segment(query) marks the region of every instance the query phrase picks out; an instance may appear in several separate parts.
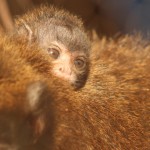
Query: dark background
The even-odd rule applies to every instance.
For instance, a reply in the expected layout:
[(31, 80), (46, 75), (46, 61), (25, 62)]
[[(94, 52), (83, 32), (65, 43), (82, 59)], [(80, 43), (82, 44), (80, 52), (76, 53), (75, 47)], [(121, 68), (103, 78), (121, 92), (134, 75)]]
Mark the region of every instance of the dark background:
[(0, 0), (0, 29), (4, 31), (8, 31), (13, 30), (13, 21), (16, 15), (19, 15), (24, 13), (28, 10), (43, 3), (53, 4), (54, 5), (62, 7), (76, 14), (82, 18), (87, 29), (93, 31), (91, 30), (95, 30), (99, 36), (104, 35), (109, 36), (113, 36), (117, 34), (133, 33), (134, 31), (138, 31), (143, 33), (143, 34), (147, 35), (150, 29), (150, 0)]

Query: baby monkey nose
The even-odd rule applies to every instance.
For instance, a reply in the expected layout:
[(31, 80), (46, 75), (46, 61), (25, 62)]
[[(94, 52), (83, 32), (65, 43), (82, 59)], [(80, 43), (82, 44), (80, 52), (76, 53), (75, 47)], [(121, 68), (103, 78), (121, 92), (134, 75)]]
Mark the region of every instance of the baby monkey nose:
[(63, 68), (62, 67), (58, 69), (60, 70), (58, 71), (63, 72)]
[(59, 68), (59, 72), (67, 75), (71, 75), (72, 73), (71, 69), (68, 67), (62, 66)]

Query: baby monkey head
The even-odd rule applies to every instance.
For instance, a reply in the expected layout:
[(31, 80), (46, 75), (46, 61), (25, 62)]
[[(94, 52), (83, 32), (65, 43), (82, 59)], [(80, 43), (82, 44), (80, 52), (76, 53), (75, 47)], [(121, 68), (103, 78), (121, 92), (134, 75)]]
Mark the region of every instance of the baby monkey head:
[(72, 51), (66, 47), (62, 44), (57, 42), (52, 42), (47, 49), (47, 52), (50, 57), (51, 57), (53, 66), (52, 72), (58, 77), (68, 81), (69, 82), (76, 88), (79, 88), (83, 86), (84, 85), (88, 75), (89, 67), (89, 62), (88, 57), (84, 52), (79, 50), (73, 51)]
[(52, 7), (42, 6), (34, 10), (19, 18), (16, 22), (17, 34), (22, 34), (28, 37), (29, 42), (36, 42), (39, 46), (41, 48), (45, 51), (45, 54), (50, 56), (50, 59), (53, 65), (52, 73), (58, 77), (69, 82), (76, 88), (81, 88), (85, 83), (88, 76), (89, 68), (89, 52), (91, 47), (90, 42), (84, 30), (82, 21), (76, 16), (64, 10)]

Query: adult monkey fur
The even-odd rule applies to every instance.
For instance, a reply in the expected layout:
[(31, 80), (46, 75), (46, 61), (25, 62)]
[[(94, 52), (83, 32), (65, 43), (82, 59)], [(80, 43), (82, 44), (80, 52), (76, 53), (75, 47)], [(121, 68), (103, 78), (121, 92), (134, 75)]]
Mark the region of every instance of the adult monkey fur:
[(150, 126), (149, 122), (150, 104), (150, 65), (149, 67), (150, 59), (150, 47), (147, 42), (142, 41), (142, 38), (138, 36), (126, 36), (120, 39), (116, 42), (112, 40), (108, 41), (105, 39), (99, 40), (94, 43), (100, 45), (92, 51), (99, 51), (91, 61), (91, 66), (92, 70), (90, 73), (87, 84), (80, 90), (72, 92), (69, 88), (62, 85), (59, 82), (51, 85), (51, 92), (55, 95), (54, 99), (56, 108), (56, 127), (54, 139), (55, 143), (55, 149), (72, 150), (80, 149), (81, 150), (95, 150), (99, 149), (102, 150), (113, 149), (117, 150), (128, 149), (145, 150), (149, 149), (149, 132)]
[[(53, 149), (75, 150), (79, 149), (83, 150), (88, 149), (99, 149), (103, 150), (106, 149), (117, 150), (128, 149), (147, 150), (149, 147), (149, 141), (148, 143), (150, 125), (149, 127), (150, 85), (149, 81), (150, 77), (150, 47), (147, 42), (143, 41), (141, 37), (137, 36), (126, 36), (119, 39), (117, 42), (112, 40), (108, 41), (104, 39), (95, 41), (93, 51), (96, 55), (91, 57), (91, 66), (92, 70), (89, 76), (88, 81), (84, 87), (78, 91), (74, 91), (71, 89), (60, 80), (51, 78), (51, 80), (47, 80), (50, 88), (49, 91), (50, 95), (55, 107), (54, 111), (55, 123), (55, 129), (52, 138), (47, 138), (47, 135), (40, 138), (42, 141), (46, 140), (44, 147), (48, 148), (52, 143)], [(40, 65), (37, 63), (37, 68), (33, 66), (36, 66), (35, 58), (32, 64), (29, 58), (34, 58), (29, 56), (27, 60), (20, 55), (22, 59), (26, 60), (36, 70), (38, 67), (40, 71), (44, 71), (44, 64)], [(47, 116), (46, 120), (49, 121), (49, 111)], [(49, 130), (52, 128), (46, 127), (45, 131)], [(40, 55), (41, 51), (35, 52)], [(19, 50), (19, 54), (24, 52)], [(26, 53), (29, 55), (30, 50)]]
[[(26, 43), (23, 41), (15, 39), (16, 38), (10, 39), (4, 36), (0, 38), (0, 98), (0, 149), (11, 150), (39, 150), (43, 148), (46, 149), (52, 149), (52, 144), (46, 144), (51, 143), (49, 140), (50, 138), (52, 142), (52, 138), (54, 129), (54, 117), (53, 112), (54, 107), (51, 100), (52, 99), (45, 81), (41, 76), (37, 74), (36, 69), (32, 66), (24, 58), (26, 52), (26, 56), (30, 54)], [(48, 130), (45, 131), (46, 127)], [(36, 51), (38, 49), (35, 47)], [(37, 62), (40, 64), (40, 61)]]
[(53, 69), (52, 67), (53, 72), (56, 76), (66, 80), (70, 82), (75, 88), (83, 87), (86, 81), (88, 75), (89, 69), (89, 57), (90, 43), (88, 38), (84, 30), (82, 21), (77, 17), (64, 10), (58, 9), (52, 6), (48, 7), (46, 6), (42, 6), (35, 9), (16, 19), (15, 24), (16, 29), (14, 34), (16, 34), (20, 36), (24, 36), (28, 39), (29, 43), (36, 42), (41, 48), (45, 50), (45, 54), (47, 54), (51, 57), (53, 64)]
[[(91, 66), (92, 70), (87, 83), (80, 91), (74, 91), (59, 81), (52, 78), (49, 78), (52, 80), (46, 80), (48, 83), (50, 88), (47, 94), (50, 93), (50, 100), (54, 101), (54, 115), (56, 123), (54, 133), (50, 134), (51, 126), (45, 126), (43, 134), (43, 130), (38, 123), (38, 119), (40, 115), (33, 115), (33, 128), (38, 130), (38, 134), (35, 134), (35, 137), (30, 136), (26, 139), (25, 146), (34, 149), (49, 149), (52, 143), (53, 149), (70, 149), (74, 150), (79, 149), (115, 149), (119, 150), (126, 149), (132, 149), (147, 150), (149, 147), (148, 137), (149, 139), (149, 121), (150, 85), (149, 81), (150, 77), (150, 47), (147, 42), (142, 41), (141, 37), (135, 36), (121, 38), (116, 42), (112, 40), (108, 41), (106, 39), (95, 41), (95, 48), (93, 51), (98, 52), (91, 58)], [(19, 98), (17, 95), (18, 90), (24, 93), (26, 88), (27, 83), (32, 83), (29, 81), (36, 81), (38, 69), (42, 72), (47, 68), (44, 66), (50, 66), (43, 60), (48, 59), (42, 50), (32, 51), (32, 54), (23, 42), (19, 46), (16, 41), (12, 38), (9, 42), (3, 41), (1, 43), (1, 54), (5, 51), (5, 55), (0, 55), (1, 56), (6, 56), (1, 58), (1, 69), (5, 68), (6, 74), (1, 73), (1, 78), (5, 79), (1, 85), (1, 91), (8, 91), (5, 100), (8, 99), (14, 104), (6, 103), (1, 98), (1, 107), (2, 115), (4, 110), (2, 108), (7, 108), (11, 111), (16, 106), (20, 112), (19, 108), (23, 109), (23, 118), (19, 116), (17, 120), (22, 120), (26, 131), (32, 135), (35, 130), (31, 131), (28, 125), (28, 120), (24, 120), (27, 116), (25, 112), (28, 107), (24, 106), (23, 101), (20, 103), (15, 103), (15, 99), (11, 99), (11, 97), (15, 97), (18, 102)], [(51, 109), (43, 107), (43, 105), (34, 106), (37, 108), (41, 108), (43, 110), (46, 117), (43, 121), (47, 120), (49, 123), (49, 116), (51, 113)], [(20, 122), (13, 120), (17, 125), (16, 130), (19, 132), (11, 132), (9, 134), (22, 139), (22, 137), (19, 133)], [(37, 114), (30, 103), (30, 97), (29, 100), (23, 99), (30, 107), (29, 116), (33, 114)], [(15, 64), (18, 69), (11, 74), (12, 68)], [(32, 143), (33, 139), (37, 139), (39, 141), (35, 145)], [(23, 62), (30, 67), (28, 68), (24, 67)], [(39, 73), (40, 79), (45, 77)], [(18, 141), (17, 144), (22, 145), (23, 139), (22, 142)], [(24, 85), (23, 89), (18, 85)], [(2, 116), (2, 122), (6, 123)], [(15, 62), (16, 58), (18, 59), (19, 56), (19, 61)], [(13, 47), (17, 47), (14, 52)], [(35, 75), (31, 72), (35, 70)], [(8, 76), (12, 80), (7, 80)], [(45, 105), (47, 106), (51, 108), (51, 105)], [(21, 98), (25, 96), (20, 95)], [(46, 59), (42, 59), (43, 56)], [(7, 67), (9, 71), (6, 70)], [(45, 133), (50, 133), (49, 135)]]

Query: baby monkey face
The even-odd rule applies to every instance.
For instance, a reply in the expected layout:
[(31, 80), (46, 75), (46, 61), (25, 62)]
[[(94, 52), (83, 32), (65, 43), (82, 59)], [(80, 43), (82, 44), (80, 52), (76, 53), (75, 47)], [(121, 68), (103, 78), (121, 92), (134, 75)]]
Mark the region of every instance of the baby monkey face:
[(72, 51), (66, 47), (62, 44), (57, 42), (52, 42), (47, 49), (47, 53), (48, 53), (52, 60), (53, 68), (52, 73), (58, 77), (65, 80), (70, 82), (72, 86), (76, 87), (74, 88), (79, 88), (83, 86), (86, 80), (88, 72), (88, 59), (83, 51), (75, 50), (77, 51)]

